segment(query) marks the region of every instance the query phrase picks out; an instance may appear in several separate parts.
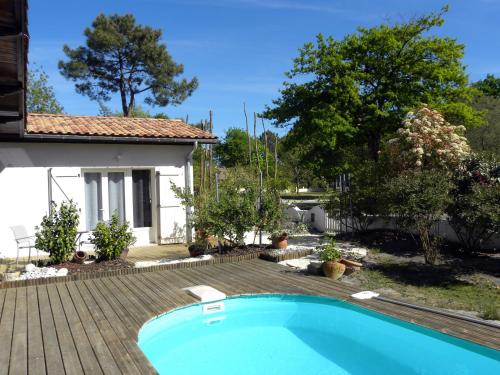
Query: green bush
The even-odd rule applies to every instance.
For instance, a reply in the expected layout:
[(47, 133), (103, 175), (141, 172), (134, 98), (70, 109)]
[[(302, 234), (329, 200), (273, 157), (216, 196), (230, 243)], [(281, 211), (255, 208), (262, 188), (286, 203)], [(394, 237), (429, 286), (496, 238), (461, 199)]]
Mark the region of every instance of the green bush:
[(113, 215), (109, 223), (99, 222), (92, 234), (90, 240), (95, 247), (96, 254), (99, 261), (113, 260), (119, 257), (123, 251), (135, 242), (135, 238), (130, 230), (128, 222), (121, 224), (118, 215), (114, 214)]
[(500, 175), (498, 162), (494, 159), (477, 155), (470, 155), (455, 172), (453, 178), (454, 186), (451, 192), (452, 200), (447, 210), (451, 225), (465, 249), (472, 252), (478, 250), (482, 243), (499, 233), (500, 223)]
[(395, 217), (398, 224), (404, 229), (408, 231), (412, 229), (416, 229), (419, 235), (420, 240), (426, 263), (433, 264), (436, 262), (438, 254), (438, 241), (431, 236), (431, 228), (443, 215), (450, 200), (449, 193), (451, 186), (450, 180), (447, 174), (440, 171), (423, 170), (421, 171), (407, 172), (396, 177), (387, 182), (385, 186), (388, 205), (389, 210)]
[(50, 259), (55, 263), (60, 263), (66, 261), (74, 251), (77, 233), (77, 229), (79, 222), (79, 216), (77, 206), (71, 201), (67, 202), (62, 202), (58, 210), (56, 203), (52, 203), (50, 211), (48, 215), (44, 216), (40, 225), (36, 227), (36, 238), (35, 245), (37, 249), (50, 253)]
[(347, 226), (356, 231), (366, 231), (373, 222), (377, 216), (384, 216), (386, 204), (384, 200), (384, 182), (386, 178), (387, 171), (385, 169), (386, 165), (382, 161), (376, 162), (367, 161), (359, 165), (349, 175), (349, 183), (348, 190), (344, 192), (333, 191), (330, 195), (328, 200), (324, 204), (325, 209), (331, 217), (335, 217), (340, 220), (342, 226)]

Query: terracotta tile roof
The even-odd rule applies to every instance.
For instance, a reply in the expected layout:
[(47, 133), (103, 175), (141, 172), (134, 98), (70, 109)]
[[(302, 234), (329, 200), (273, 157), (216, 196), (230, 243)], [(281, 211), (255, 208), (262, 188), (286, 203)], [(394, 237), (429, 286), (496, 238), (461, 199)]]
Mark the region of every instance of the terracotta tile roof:
[(30, 113), (27, 118), (26, 133), (31, 134), (54, 135), (97, 136), (124, 137), (155, 138), (177, 138), (199, 140), (215, 140), (217, 137), (207, 132), (187, 124), (181, 120), (171, 119), (141, 118), (110, 117), (96, 116), (78, 116)]

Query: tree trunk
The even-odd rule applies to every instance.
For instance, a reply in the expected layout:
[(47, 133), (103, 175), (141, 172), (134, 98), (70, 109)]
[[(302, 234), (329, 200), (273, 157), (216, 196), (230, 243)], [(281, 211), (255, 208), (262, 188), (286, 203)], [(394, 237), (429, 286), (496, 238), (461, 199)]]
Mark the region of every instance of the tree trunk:
[(246, 127), (247, 138), (248, 146), (248, 156), (249, 160), (248, 161), (250, 166), (252, 164), (252, 160), (251, 142), (249, 131), (248, 118), (246, 110), (246, 105), (244, 102), (244, 111)]
[(377, 161), (378, 161), (379, 157), (379, 153), (380, 147), (381, 136), (379, 131), (376, 131), (376, 132), (369, 135), (368, 142), (369, 155), (372, 160)]

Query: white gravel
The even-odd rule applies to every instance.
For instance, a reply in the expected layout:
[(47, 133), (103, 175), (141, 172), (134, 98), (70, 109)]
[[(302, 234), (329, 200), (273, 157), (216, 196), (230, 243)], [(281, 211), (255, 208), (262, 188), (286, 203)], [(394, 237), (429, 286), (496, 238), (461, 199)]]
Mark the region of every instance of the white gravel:
[(212, 255), (203, 255), (199, 257), (194, 257), (186, 258), (175, 260), (165, 260), (165, 259), (153, 261), (140, 261), (135, 263), (135, 267), (138, 268), (142, 268), (154, 266), (171, 264), (184, 263), (197, 262), (201, 261), (205, 261), (213, 258)]
[(42, 278), (67, 276), (69, 270), (65, 268), (58, 269), (51, 267), (37, 267), (32, 264), (28, 264), (25, 268), (25, 272), (20, 275), (16, 280), (25, 280)]

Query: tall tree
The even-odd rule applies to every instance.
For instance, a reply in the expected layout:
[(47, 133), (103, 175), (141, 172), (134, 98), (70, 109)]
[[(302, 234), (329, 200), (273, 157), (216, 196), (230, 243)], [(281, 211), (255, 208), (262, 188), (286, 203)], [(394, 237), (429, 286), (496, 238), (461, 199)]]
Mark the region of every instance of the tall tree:
[(295, 139), (296, 145), (308, 150), (302, 157), (309, 162), (316, 161), (326, 168), (331, 168), (341, 162), (342, 148), (353, 145), (363, 146), (371, 159), (377, 160), (382, 137), (398, 128), (407, 111), (426, 103), (443, 112), (448, 120), (455, 124), (474, 125), (482, 121), (481, 115), (470, 106), (473, 89), (469, 87), (462, 59), (465, 47), (454, 39), (429, 35), (434, 28), (443, 25), (443, 15), (448, 9), (444, 7), (441, 12), (429, 14), (406, 22), (369, 28), (359, 28), (357, 32), (339, 40), (319, 34), (315, 43), (306, 44), (294, 62), (294, 68), (286, 74), (289, 80), (281, 91), (281, 97), (265, 112), (266, 117), (274, 119), (277, 126), (292, 126), (291, 138)]
[(497, 98), (500, 98), (500, 77), (498, 78), (491, 74), (487, 74), (486, 78), (482, 80), (476, 82), (471, 85), (480, 90), (484, 95)]
[(500, 157), (500, 96), (497, 98), (491, 96), (484, 95), (477, 97), (474, 101), (474, 105), (477, 110), (485, 111), (485, 125), (467, 130), (466, 135), (473, 150), (490, 153)]
[(120, 93), (123, 116), (129, 116), (136, 105), (136, 97), (140, 94), (146, 95), (144, 100), (146, 104), (162, 106), (181, 104), (197, 87), (198, 83), (196, 77), (190, 80), (184, 79), (176, 80), (184, 71), (183, 66), (175, 62), (168, 52), (165, 44), (161, 43), (162, 31), (148, 26), (137, 25), (134, 16), (129, 14), (123, 16), (117, 15), (108, 16), (101, 14), (93, 22), (91, 28), (86, 28), (84, 32), (87, 39), (85, 45), (72, 49), (68, 45), (64, 45), (64, 52), (69, 60), (59, 62), (59, 68), (62, 75), (75, 82), (76, 91), (95, 100), (109, 101), (114, 93)]
[(63, 113), (64, 110), (62, 106), (56, 98), (53, 87), (49, 83), (49, 76), (40, 68), (36, 68), (28, 71), (26, 104), (28, 112), (37, 113), (47, 113), (56, 114)]

